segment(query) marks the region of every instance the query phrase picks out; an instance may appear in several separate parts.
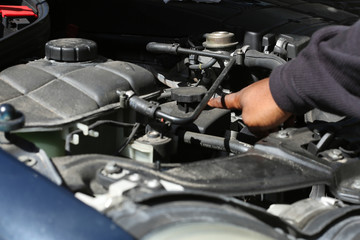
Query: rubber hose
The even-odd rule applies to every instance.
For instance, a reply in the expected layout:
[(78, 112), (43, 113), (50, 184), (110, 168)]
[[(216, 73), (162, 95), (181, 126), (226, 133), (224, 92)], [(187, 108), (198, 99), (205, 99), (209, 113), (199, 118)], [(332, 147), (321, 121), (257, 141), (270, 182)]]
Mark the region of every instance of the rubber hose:
[(275, 55), (271, 54), (267, 54), (254, 50), (248, 50), (245, 54), (244, 62), (245, 66), (250, 67), (257, 67), (266, 68), (271, 70), (286, 63), (287, 62), (283, 59)]
[(189, 69), (195, 70), (199, 70), (206, 69), (214, 65), (217, 61), (216, 59), (212, 58), (212, 59), (207, 62), (208, 63), (202, 64), (197, 64), (191, 65), (190, 64)]

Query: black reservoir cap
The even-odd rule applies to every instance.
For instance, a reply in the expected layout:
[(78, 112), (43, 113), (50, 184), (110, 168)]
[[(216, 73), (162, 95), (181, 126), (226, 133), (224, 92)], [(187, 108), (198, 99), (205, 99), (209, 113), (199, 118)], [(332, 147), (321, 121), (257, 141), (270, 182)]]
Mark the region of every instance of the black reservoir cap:
[(181, 88), (176, 88), (171, 90), (171, 99), (176, 101), (179, 103), (196, 103), (200, 102), (207, 92), (205, 88), (201, 87), (179, 87)]
[(81, 62), (94, 60), (97, 56), (97, 45), (94, 41), (85, 39), (77, 38), (64, 38), (52, 40), (46, 43), (45, 48), (46, 59), (65, 62)]

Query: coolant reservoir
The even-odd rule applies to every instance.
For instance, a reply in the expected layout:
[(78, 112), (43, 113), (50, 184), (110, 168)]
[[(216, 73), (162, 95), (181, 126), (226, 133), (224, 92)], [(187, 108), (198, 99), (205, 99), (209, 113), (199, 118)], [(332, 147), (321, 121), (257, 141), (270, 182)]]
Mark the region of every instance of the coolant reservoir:
[[(64, 147), (63, 138), (59, 144), (59, 139), (65, 130), (69, 130), (69, 126), (78, 126), (78, 123), (88, 119), (97, 118), (120, 107), (116, 90), (124, 91), (132, 90), (138, 95), (143, 95), (155, 91), (155, 80), (151, 72), (135, 64), (119, 61), (114, 61), (98, 56), (96, 43), (90, 40), (70, 38), (49, 41), (46, 45), (46, 58), (11, 67), (4, 70), (0, 73), (0, 104), (9, 103), (25, 115), (25, 127), (18, 131), (27, 133), (25, 135), (30, 136), (30, 140), (37, 143), (41, 140), (48, 145), (45, 149), (49, 149), (55, 145), (60, 147), (62, 152)], [(55, 153), (49, 155), (59, 155), (58, 150), (48, 150)], [(117, 116), (116, 120), (122, 120), (122, 116)]]
[(24, 113), (26, 119), (25, 128), (53, 128), (79, 120), (117, 107), (118, 98), (116, 90), (133, 90), (138, 96), (154, 91), (155, 83), (153, 75), (147, 70), (137, 65), (130, 63), (110, 60), (97, 56), (95, 42), (88, 40), (70, 38), (50, 41), (46, 45), (46, 58), (15, 66), (6, 69), (0, 73), (0, 103), (10, 103), (18, 110)]

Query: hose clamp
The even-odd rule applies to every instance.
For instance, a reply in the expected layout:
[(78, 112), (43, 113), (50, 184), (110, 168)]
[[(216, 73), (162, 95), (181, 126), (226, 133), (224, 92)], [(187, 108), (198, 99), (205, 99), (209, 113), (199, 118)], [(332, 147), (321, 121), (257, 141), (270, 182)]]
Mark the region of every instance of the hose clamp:
[(236, 61), (235, 63), (238, 65), (244, 66), (244, 62), (245, 56), (246, 51), (248, 51), (250, 47), (249, 45), (244, 45), (244, 46), (235, 50), (231, 55), (231, 56), (235, 57)]

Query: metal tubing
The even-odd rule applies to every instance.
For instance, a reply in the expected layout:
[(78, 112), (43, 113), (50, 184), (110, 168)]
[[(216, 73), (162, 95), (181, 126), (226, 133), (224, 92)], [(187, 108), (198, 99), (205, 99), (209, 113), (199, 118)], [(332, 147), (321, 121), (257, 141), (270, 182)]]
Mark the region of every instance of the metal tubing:
[(197, 144), (203, 147), (219, 150), (225, 151), (229, 151), (233, 153), (243, 153), (249, 151), (252, 147), (252, 146), (246, 143), (231, 139), (228, 139), (220, 137), (204, 134), (187, 131), (183, 133), (183, 139), (185, 143), (193, 144)]
[(232, 58), (231, 56), (219, 53), (210, 52), (206, 51), (202, 51), (190, 49), (183, 48), (179, 47), (177, 50), (178, 53), (185, 54), (192, 54), (202, 56), (210, 57), (218, 59), (226, 60), (230, 60)]
[(180, 54), (192, 54), (202, 56), (212, 57), (218, 59), (226, 60), (230, 60), (231, 58), (232, 57), (224, 54), (211, 52), (195, 50), (191, 49), (182, 48), (177, 44), (167, 44), (163, 43), (149, 42), (146, 47), (147, 51), (155, 53), (162, 53), (175, 54), (173, 55)]

